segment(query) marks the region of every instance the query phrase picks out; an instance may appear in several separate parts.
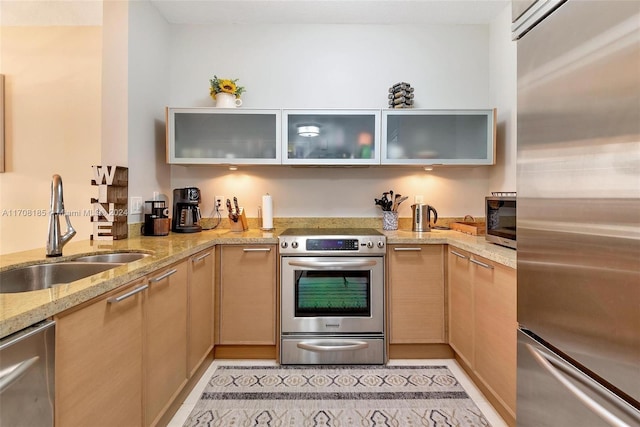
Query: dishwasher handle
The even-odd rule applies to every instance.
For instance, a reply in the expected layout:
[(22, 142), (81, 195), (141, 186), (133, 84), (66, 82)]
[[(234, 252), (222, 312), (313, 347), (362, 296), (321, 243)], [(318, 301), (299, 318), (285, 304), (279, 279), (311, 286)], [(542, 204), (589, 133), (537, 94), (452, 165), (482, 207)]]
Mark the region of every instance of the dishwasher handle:
[(40, 360), (40, 356), (35, 356), (19, 363), (10, 368), (9, 372), (4, 375), (0, 378), (0, 394), (1, 394), (12, 385), (16, 382), (24, 375)]

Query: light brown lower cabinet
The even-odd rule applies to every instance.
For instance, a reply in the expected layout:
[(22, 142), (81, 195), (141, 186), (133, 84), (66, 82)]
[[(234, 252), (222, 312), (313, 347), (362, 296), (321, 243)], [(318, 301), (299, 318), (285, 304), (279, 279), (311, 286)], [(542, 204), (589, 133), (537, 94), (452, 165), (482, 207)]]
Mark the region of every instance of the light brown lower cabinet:
[(149, 276), (148, 282), (149, 286), (146, 307), (146, 318), (144, 358), (145, 364), (145, 380), (146, 384), (144, 396), (145, 408), (145, 425), (155, 425), (175, 396), (187, 382), (187, 285), (188, 271), (187, 262), (183, 261)]
[(213, 248), (177, 263), (64, 312), (56, 316), (56, 355), (55, 414), (57, 426), (90, 426), (100, 427), (157, 425), (163, 418), (193, 374), (200, 366), (212, 348), (213, 314)]
[(389, 332), (390, 344), (405, 344), (446, 343), (445, 326), (445, 290), (444, 257), (445, 250), (443, 245), (388, 245), (388, 262)]
[(219, 344), (226, 345), (276, 345), (276, 276), (277, 272), (276, 257), (276, 247), (272, 245), (220, 245), (219, 330)]
[(188, 364), (188, 372), (190, 377), (209, 353), (213, 345), (213, 324), (214, 320), (213, 299), (214, 280), (213, 280), (215, 257), (213, 248), (192, 256), (189, 260), (189, 285), (188, 289), (189, 295), (188, 311), (189, 333)]
[(454, 247), (449, 247), (448, 261), (449, 269), (448, 281), (449, 301), (449, 336), (450, 344), (462, 360), (473, 372), (477, 378), (507, 412), (501, 414), (508, 420), (515, 421), (516, 401), (516, 374), (517, 318), (516, 314), (517, 300), (516, 270), (510, 268)]
[(55, 385), (56, 391), (55, 426), (140, 426), (143, 422), (142, 390), (143, 372), (143, 303), (146, 281), (142, 280), (122, 287), (99, 298), (55, 317), (56, 325), (56, 338)]

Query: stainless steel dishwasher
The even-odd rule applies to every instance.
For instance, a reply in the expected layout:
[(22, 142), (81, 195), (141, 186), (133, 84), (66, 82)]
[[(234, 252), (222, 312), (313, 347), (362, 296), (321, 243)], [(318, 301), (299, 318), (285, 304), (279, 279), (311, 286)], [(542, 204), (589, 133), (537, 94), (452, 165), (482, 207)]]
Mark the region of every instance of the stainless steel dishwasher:
[(42, 427), (54, 425), (54, 367), (55, 321), (44, 321), (0, 340), (0, 427)]

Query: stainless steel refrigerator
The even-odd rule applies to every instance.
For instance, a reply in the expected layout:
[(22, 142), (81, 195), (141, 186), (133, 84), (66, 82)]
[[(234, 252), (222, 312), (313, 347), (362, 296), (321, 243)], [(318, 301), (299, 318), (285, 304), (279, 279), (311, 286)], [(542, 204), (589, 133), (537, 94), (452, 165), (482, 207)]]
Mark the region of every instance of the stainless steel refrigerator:
[(518, 60), (517, 145), (518, 337), (517, 424), (524, 427), (571, 426), (640, 426), (640, 1), (556, 0), (537, 0), (513, 25)]

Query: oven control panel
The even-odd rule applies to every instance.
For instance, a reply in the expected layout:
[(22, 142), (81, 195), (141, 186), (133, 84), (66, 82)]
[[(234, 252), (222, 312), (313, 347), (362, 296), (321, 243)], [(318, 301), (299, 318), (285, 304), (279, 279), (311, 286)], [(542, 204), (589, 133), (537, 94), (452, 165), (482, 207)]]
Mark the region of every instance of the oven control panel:
[(315, 254), (330, 255), (334, 254), (343, 255), (384, 254), (386, 251), (386, 240), (385, 236), (368, 236), (354, 237), (350, 236), (346, 237), (333, 236), (329, 237), (303, 236), (279, 236), (280, 254)]

